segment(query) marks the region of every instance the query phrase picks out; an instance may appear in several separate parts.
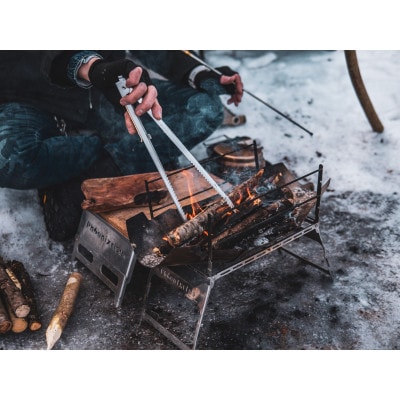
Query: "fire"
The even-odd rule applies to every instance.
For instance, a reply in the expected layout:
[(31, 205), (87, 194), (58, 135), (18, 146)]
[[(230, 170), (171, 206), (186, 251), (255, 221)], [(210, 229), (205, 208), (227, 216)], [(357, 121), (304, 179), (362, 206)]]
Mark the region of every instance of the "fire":
[(182, 173), (186, 176), (186, 182), (189, 195), (190, 199), (191, 211), (191, 213), (186, 213), (186, 217), (189, 219), (193, 218), (199, 213), (203, 210), (199, 204), (195, 199), (194, 195), (193, 194), (192, 186), (191, 182), (193, 182), (193, 175), (190, 171), (186, 170), (185, 169)]
[(240, 194), (240, 198), (235, 201), (236, 205), (239, 205), (245, 201), (251, 201), (253, 198), (254, 200), (252, 203), (253, 206), (257, 206), (257, 205), (261, 204), (261, 200), (258, 198), (256, 198), (256, 194), (252, 192), (251, 191), (249, 187), (247, 187), (246, 190), (246, 196), (244, 196), (241, 192)]

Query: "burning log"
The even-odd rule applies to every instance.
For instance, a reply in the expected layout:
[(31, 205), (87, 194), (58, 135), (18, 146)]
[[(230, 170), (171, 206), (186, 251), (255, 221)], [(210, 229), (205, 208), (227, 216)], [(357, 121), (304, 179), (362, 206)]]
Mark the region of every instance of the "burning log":
[(82, 275), (77, 272), (70, 273), (70, 275), (65, 287), (58, 306), (54, 314), (53, 315), (46, 332), (47, 349), (50, 350), (60, 338), (62, 333), (73, 310), (75, 301), (77, 297), (82, 279)]
[[(207, 229), (210, 218), (214, 221), (221, 221), (227, 214), (232, 212), (232, 211), (222, 198), (221, 200), (215, 202), (188, 221), (169, 232), (165, 235), (164, 239), (173, 247), (179, 246), (189, 240), (199, 236)], [(259, 172), (246, 181), (237, 186), (228, 196), (232, 201), (235, 204), (248, 198), (252, 188), (256, 187), (261, 181), (263, 177), (264, 171), (262, 168)], [(269, 179), (271, 183), (274, 180), (275, 176)]]
[(0, 297), (0, 333), (4, 333), (8, 332), (11, 328), (12, 327), (12, 323), (11, 321), (8, 313), (6, 307), (3, 302), (1, 296)]
[(26, 300), (30, 308), (30, 311), (26, 318), (27, 318), (28, 323), (30, 331), (36, 331), (42, 328), (42, 324), (38, 315), (37, 305), (35, 297), (33, 285), (29, 275), (22, 263), (14, 260), (14, 261), (7, 263), (6, 270), (10, 277), (14, 276), (13, 280), (20, 289)]
[(26, 299), (23, 295), (21, 291), (16, 285), (6, 272), (5, 264), (2, 261), (0, 264), (0, 289), (2, 292), (6, 301), (9, 305), (15, 316), (20, 318), (24, 318), (28, 315), (30, 311), (30, 307)]
[(214, 249), (219, 249), (224, 241), (229, 238), (230, 239), (234, 238), (235, 235), (243, 234), (243, 232), (246, 228), (250, 228), (256, 225), (260, 220), (264, 220), (269, 217), (290, 206), (290, 203), (284, 199), (281, 199), (266, 207), (261, 207), (256, 210), (252, 213), (243, 218), (240, 222), (224, 230), (212, 238), (211, 242)]

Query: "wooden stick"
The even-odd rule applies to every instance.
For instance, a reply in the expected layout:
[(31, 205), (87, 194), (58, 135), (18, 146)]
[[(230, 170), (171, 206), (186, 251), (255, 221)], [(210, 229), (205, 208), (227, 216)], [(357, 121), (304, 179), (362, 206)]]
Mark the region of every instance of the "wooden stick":
[(9, 277), (3, 263), (0, 267), (0, 289), (2, 292), (6, 301), (10, 306), (16, 317), (23, 318), (27, 316), (30, 312), (30, 308), (26, 300), (21, 291)]
[(10, 319), (10, 317), (7, 311), (6, 307), (3, 302), (0, 296), (0, 333), (4, 333), (8, 332), (11, 328), (12, 327), (12, 323)]
[(36, 331), (42, 328), (42, 324), (38, 315), (37, 305), (35, 297), (33, 285), (29, 275), (23, 264), (23, 263), (14, 260), (11, 262), (7, 263), (6, 271), (9, 275), (13, 274), (21, 290), (27, 301), (30, 308), (30, 312), (26, 317), (28, 321), (30, 331)]
[(361, 76), (358, 64), (357, 56), (355, 50), (345, 50), (345, 57), (350, 78), (354, 89), (365, 114), (373, 130), (378, 133), (383, 133), (384, 128), (376, 112), (370, 99)]
[(46, 331), (47, 350), (51, 350), (61, 336), (74, 307), (74, 304), (78, 294), (80, 285), (83, 278), (81, 274), (77, 272), (72, 272), (69, 277), (65, 287), (58, 306), (54, 314)]

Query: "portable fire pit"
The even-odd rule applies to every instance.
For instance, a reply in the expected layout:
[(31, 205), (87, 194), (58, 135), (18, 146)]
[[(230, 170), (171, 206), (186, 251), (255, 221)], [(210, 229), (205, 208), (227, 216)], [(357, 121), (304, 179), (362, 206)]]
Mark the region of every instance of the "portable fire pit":
[[(185, 182), (186, 188), (182, 188), (183, 195), (180, 200), (189, 219), (184, 223), (164, 192), (159, 177), (145, 180), (145, 190), (139, 197), (147, 200), (147, 205), (98, 213), (88, 210), (84, 212), (72, 255), (84, 264), (116, 293), (115, 304), (120, 306), (126, 286), (130, 281), (135, 264), (139, 263), (149, 269), (140, 323), (144, 321), (150, 324), (179, 348), (184, 349), (196, 348), (211, 292), (217, 281), (277, 250), (286, 252), (330, 276), (329, 264), (319, 231), (319, 213), (321, 197), (330, 182), (322, 185), (323, 165), (297, 179), (283, 164), (269, 165), (263, 159), (258, 143), (247, 138), (234, 138), (208, 145), (209, 158), (201, 162), (217, 179), (235, 205), (235, 210), (231, 210), (209, 187), (200, 184), (197, 177), (189, 179), (191, 168), (174, 171), (170, 176), (171, 181)], [(306, 237), (319, 244), (322, 254), (322, 264), (289, 249), (289, 244)], [(174, 311), (185, 311), (190, 315), (173, 320)]]

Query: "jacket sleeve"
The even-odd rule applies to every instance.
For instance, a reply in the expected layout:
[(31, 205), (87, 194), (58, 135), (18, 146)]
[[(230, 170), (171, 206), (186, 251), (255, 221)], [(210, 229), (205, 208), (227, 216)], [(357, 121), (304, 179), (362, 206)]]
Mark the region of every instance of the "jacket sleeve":
[(67, 76), (67, 67), (70, 57), (77, 51), (44, 51), (42, 57), (42, 72), (49, 81), (54, 84), (60, 86), (64, 87), (73, 86), (73, 82), (70, 81)]
[(138, 51), (132, 51), (132, 55), (145, 67), (154, 71), (175, 83), (186, 85), (188, 84), (188, 78), (190, 73), (193, 69), (201, 64), (184, 53), (180, 50), (142, 50)]
[(110, 52), (106, 52), (91, 50), (70, 50), (66, 51), (45, 51), (43, 55), (42, 64), (42, 73), (54, 84), (63, 87), (79, 86), (84, 87), (91, 85), (80, 85), (76, 76), (76, 71), (79, 66), (79, 55), (81, 59), (90, 55), (96, 55), (105, 58), (110, 56)]

